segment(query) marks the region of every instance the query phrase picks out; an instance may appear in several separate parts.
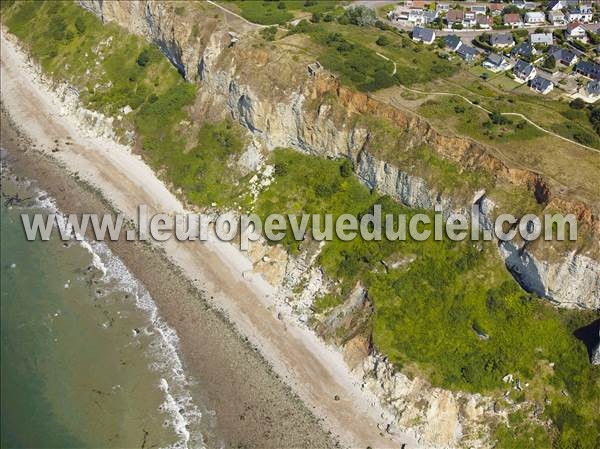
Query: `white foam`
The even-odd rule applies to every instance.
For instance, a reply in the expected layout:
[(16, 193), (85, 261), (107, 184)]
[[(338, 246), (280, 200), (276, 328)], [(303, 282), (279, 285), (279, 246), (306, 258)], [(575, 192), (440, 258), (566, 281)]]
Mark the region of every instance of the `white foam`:
[[(74, 239), (91, 254), (93, 266), (102, 272), (103, 281), (114, 283), (116, 288), (129, 294), (134, 298), (136, 307), (146, 312), (150, 323), (150, 329), (146, 329), (146, 335), (157, 337), (150, 347), (152, 363), (150, 368), (161, 373), (160, 389), (165, 393), (165, 399), (160, 409), (170, 416), (170, 424), (179, 439), (174, 445), (168, 446), (169, 449), (188, 449), (205, 448), (200, 430), (189, 430), (198, 428), (202, 414), (194, 402), (188, 387), (193, 383), (185, 374), (178, 351), (179, 339), (176, 332), (159, 315), (157, 306), (146, 289), (133, 275), (119, 258), (113, 254), (105, 243), (93, 241), (88, 241), (78, 234), (74, 234)], [(54, 200), (45, 192), (36, 188), (32, 207), (56, 214), (56, 226), (72, 235), (72, 227), (65, 215), (61, 213)], [(24, 180), (21, 184), (26, 187), (32, 187), (31, 181)], [(63, 287), (69, 289), (70, 279)]]

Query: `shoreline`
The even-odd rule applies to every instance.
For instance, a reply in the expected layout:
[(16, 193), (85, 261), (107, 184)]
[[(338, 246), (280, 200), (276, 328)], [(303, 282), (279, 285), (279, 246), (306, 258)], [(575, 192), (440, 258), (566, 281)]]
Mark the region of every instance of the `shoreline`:
[[(335, 447), (318, 422), (295, 394), (285, 385), (258, 351), (235, 328), (224, 314), (207, 303), (205, 298), (167, 257), (162, 250), (140, 242), (129, 242), (122, 238), (117, 241), (104, 242), (113, 255), (123, 263), (135, 278), (150, 294), (162, 319), (177, 332), (184, 372), (200, 385), (201, 394), (199, 407), (203, 410), (202, 436), (208, 447), (229, 447), (241, 444), (245, 447), (274, 447), (283, 441), (283, 430), (277, 435), (262, 427), (267, 423), (279, 426), (283, 417), (293, 416), (300, 431), (294, 436), (290, 428), (284, 430), (291, 433), (289, 443), (301, 437), (304, 432), (316, 434), (314, 447)], [(7, 163), (13, 173), (32, 182), (39, 189), (48, 194), (62, 213), (114, 213), (114, 209), (100, 191), (69, 173), (66, 168), (50, 157), (35, 150), (26, 150), (27, 141), (2, 109), (1, 114), (2, 147), (8, 152)], [(201, 349), (184, 351), (183, 345), (189, 346), (182, 336), (183, 327), (186, 338), (191, 331), (204, 343)], [(244, 382), (250, 382), (264, 394), (264, 398), (256, 398), (253, 391), (245, 391)], [(219, 354), (236, 355), (231, 359), (220, 359)], [(188, 329), (191, 323), (196, 329)], [(190, 307), (181, 307), (185, 302)], [(280, 406), (275, 410), (274, 402)], [(175, 295), (179, 300), (172, 301)]]
[[(210, 306), (225, 314), (237, 330), (272, 365), (274, 376), (282, 378), (323, 423), (325, 428), (339, 434), (339, 441), (351, 447), (388, 447), (406, 442), (408, 448), (416, 447), (416, 438), (406, 434), (387, 435), (378, 428), (382, 411), (374, 399), (361, 390), (358, 377), (349, 371), (341, 352), (323, 342), (311, 331), (283, 313), (283, 320), (273, 308), (277, 305), (273, 287), (257, 276), (247, 276), (253, 265), (234, 246), (220, 242), (194, 243), (169, 241), (162, 245), (166, 258), (199, 290), (208, 292)], [(133, 219), (136, 205), (144, 203), (161, 212), (182, 212), (184, 208), (147, 166), (124, 146), (105, 138), (82, 135), (82, 126), (44, 86), (35, 70), (2, 33), (2, 67), (3, 103), (18, 124), (27, 126), (27, 134), (46, 155), (57, 146), (56, 159), (69, 170), (76, 173), (101, 191), (120, 210)], [(136, 265), (135, 257), (126, 255), (129, 250), (111, 248), (149, 290), (166, 320), (180, 335), (183, 360), (197, 356), (199, 339), (193, 321), (199, 319), (198, 302), (175, 298), (169, 282), (156, 283), (156, 274)], [(80, 211), (90, 212), (88, 205), (71, 198), (62, 210), (67, 213), (76, 208)], [(286, 424), (288, 432), (303, 434), (298, 423), (286, 416)], [(213, 355), (221, 362), (227, 352), (215, 351), (213, 346)], [(248, 385), (247, 376), (240, 376), (240, 391)], [(165, 314), (164, 308), (179, 308), (179, 321), (175, 312)], [(159, 302), (153, 289), (166, 296), (164, 303)], [(237, 366), (239, 357), (236, 353), (230, 362)], [(244, 418), (242, 427), (248, 432), (249, 421)], [(264, 409), (269, 415), (273, 413), (272, 404)], [(223, 424), (222, 414), (217, 411), (219, 423)], [(245, 394), (259, 399), (254, 391)], [(257, 421), (257, 429), (266, 423)], [(192, 370), (192, 377), (200, 377)]]

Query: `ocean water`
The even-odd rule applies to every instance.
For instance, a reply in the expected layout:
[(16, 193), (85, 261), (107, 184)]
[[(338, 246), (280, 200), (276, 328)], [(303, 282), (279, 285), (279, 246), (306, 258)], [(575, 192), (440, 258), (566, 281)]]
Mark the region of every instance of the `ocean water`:
[[(160, 318), (151, 297), (104, 244), (71, 241), (65, 244), (56, 236), (48, 242), (26, 241), (20, 218), (21, 213), (48, 213), (55, 210), (52, 202), (32, 186), (5, 174), (2, 180), (0, 253), (1, 257), (1, 448), (144, 448), (163, 447), (186, 448), (202, 447), (201, 414), (190, 393), (193, 381), (186, 376), (177, 353), (177, 336)], [(16, 195), (28, 199), (15, 204), (8, 199)]]

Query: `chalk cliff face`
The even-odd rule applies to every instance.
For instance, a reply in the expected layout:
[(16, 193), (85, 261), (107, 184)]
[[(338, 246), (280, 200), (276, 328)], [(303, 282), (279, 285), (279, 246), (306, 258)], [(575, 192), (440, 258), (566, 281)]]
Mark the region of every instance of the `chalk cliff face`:
[[(424, 120), (344, 87), (306, 55), (300, 54), (291, 59), (283, 47), (272, 46), (266, 49), (256, 45), (251, 26), (238, 21), (233, 32), (208, 4), (188, 9), (185, 15), (178, 16), (169, 2), (134, 1), (130, 2), (104, 2), (100, 0), (80, 0), (81, 5), (96, 14), (104, 21), (115, 21), (135, 33), (143, 35), (158, 45), (186, 79), (201, 84), (198, 106), (209, 117), (220, 118), (230, 116), (244, 126), (264, 148), (289, 147), (308, 153), (330, 157), (348, 157), (353, 159), (356, 173), (367, 186), (387, 194), (412, 207), (432, 208), (437, 205), (442, 206), (446, 214), (469, 209), (475, 192), (455, 194), (444, 188), (444, 193), (428, 179), (411, 173), (410, 169), (378, 158), (369, 144), (373, 130), (355, 117), (362, 115), (384, 118), (398, 129), (400, 142), (409, 150), (425, 145), (434, 150), (440, 157), (458, 164), (465, 169), (483, 169), (496, 179), (528, 189), (539, 203), (567, 213), (575, 213), (591, 235), (600, 236), (600, 221), (590, 208), (583, 204), (555, 197), (542, 177), (535, 173), (509, 167), (486, 151), (484, 147), (467, 139), (443, 135), (437, 132)], [(590, 254), (573, 249), (547, 259), (528, 249), (508, 244), (501, 247), (500, 253), (506, 260), (507, 266), (524, 288), (552, 300), (561, 307), (600, 308), (600, 265), (595, 258), (596, 251)]]

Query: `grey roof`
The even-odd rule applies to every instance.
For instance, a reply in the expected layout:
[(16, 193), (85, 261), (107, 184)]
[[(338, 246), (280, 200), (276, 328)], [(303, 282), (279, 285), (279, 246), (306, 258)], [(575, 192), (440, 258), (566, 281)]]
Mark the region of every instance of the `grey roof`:
[(548, 88), (553, 85), (552, 81), (540, 76), (536, 76), (531, 82), (531, 87), (540, 92), (544, 91)]
[(592, 95), (600, 95), (600, 81), (596, 80), (588, 82), (588, 83), (586, 87), (587, 92)]
[(446, 35), (444, 38), (444, 42), (447, 47), (454, 49), (458, 47), (461, 42), (461, 40), (459, 36), (455, 35)]
[(544, 44), (551, 45), (553, 42), (553, 35), (550, 31), (550, 33), (534, 33), (530, 35), (530, 39), (532, 44)]
[(508, 33), (502, 33), (500, 34), (492, 34), (490, 39), (491, 45), (509, 45), (515, 42), (512, 35)]
[(413, 30), (412, 35), (413, 39), (419, 39), (425, 41), (431, 41), (433, 40), (435, 35), (433, 30), (428, 28), (416, 27)]
[(560, 61), (570, 65), (577, 56), (572, 50), (566, 49), (553, 45), (548, 50), (548, 54), (553, 56), (557, 61)]
[(474, 58), (478, 53), (476, 49), (470, 46), (466, 45), (463, 45), (455, 52), (464, 59), (466, 60), (470, 60)]
[(488, 61), (497, 66), (501, 65), (502, 63), (505, 59), (503, 55), (498, 54), (494, 53), (490, 53), (486, 59)]
[(513, 55), (520, 55), (525, 57), (529, 57), (533, 55), (534, 53), (534, 49), (531, 43), (527, 42), (523, 42), (520, 44), (511, 51), (512, 56)]
[(526, 77), (530, 76), (530, 75), (534, 69), (533, 65), (527, 62), (522, 60), (518, 60), (515, 65), (513, 70), (515, 74), (516, 74), (521, 77)]
[(600, 65), (594, 62), (588, 61), (579, 61), (575, 67), (575, 71), (576, 71), (586, 76), (595, 80), (600, 80)]

